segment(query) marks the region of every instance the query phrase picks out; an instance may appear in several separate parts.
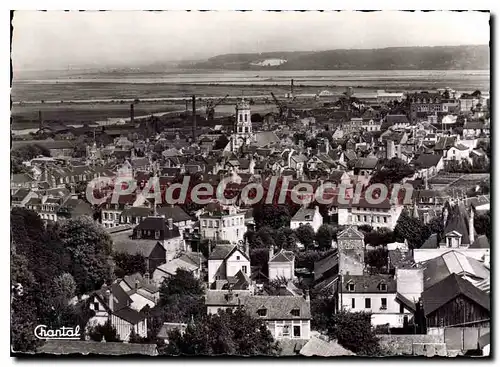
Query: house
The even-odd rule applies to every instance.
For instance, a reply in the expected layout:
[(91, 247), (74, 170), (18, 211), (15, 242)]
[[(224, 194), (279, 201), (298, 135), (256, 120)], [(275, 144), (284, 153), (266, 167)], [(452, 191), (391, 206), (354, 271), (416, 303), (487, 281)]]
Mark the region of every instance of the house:
[(167, 254), (165, 249), (161, 244), (159, 240), (153, 239), (136, 239), (132, 238), (126, 233), (124, 234), (119, 234), (113, 237), (113, 251), (117, 253), (124, 253), (134, 256), (132, 255), (141, 254), (145, 259), (147, 272), (151, 273), (159, 266), (167, 261)]
[(205, 209), (204, 213), (199, 216), (201, 233), (204, 238), (216, 240), (226, 240), (232, 243), (238, 243), (243, 240), (246, 231), (245, 218), (245, 211), (240, 211), (237, 207), (231, 206), (224, 208), (220, 205), (215, 203), (211, 203), (204, 208)]
[(489, 121), (483, 122), (478, 120), (476, 121), (466, 121), (464, 125), (462, 134), (464, 138), (471, 138), (485, 136), (489, 136), (490, 134), (490, 125)]
[(442, 156), (438, 154), (423, 153), (417, 156), (411, 163), (415, 168), (417, 170), (417, 174), (419, 178), (427, 177), (429, 178), (435, 176), (439, 171), (443, 170), (444, 166), (444, 161)]
[(289, 280), (294, 279), (295, 275), (295, 255), (293, 251), (288, 251), (281, 249), (278, 253), (274, 254), (274, 248), (275, 247), (271, 246), (269, 252), (268, 270), (269, 280), (279, 279), (283, 279)]
[(207, 314), (217, 313), (219, 309), (235, 308), (241, 306), (250, 316), (263, 320), (275, 340), (306, 340), (310, 339), (310, 323), (311, 319), (310, 300), (307, 290), (304, 296), (268, 296), (252, 295), (248, 292), (216, 291), (207, 291), (205, 303), (207, 307)]
[(490, 295), (476, 287), (456, 274), (452, 274), (424, 291), (422, 295), (423, 307), (427, 323), (427, 327), (445, 327), (449, 326), (458, 327), (490, 326), (491, 309), (490, 308)]
[(233, 245), (217, 244), (211, 252), (210, 252), (208, 260), (208, 282), (211, 287), (215, 287), (215, 289), (220, 289), (227, 283), (240, 271), (248, 278), (251, 276), (249, 249), (247, 244), (245, 250), (240, 249), (237, 245)]
[(400, 114), (394, 115), (388, 114), (386, 117), (386, 121), (389, 126), (394, 130), (403, 130), (409, 127), (410, 127), (410, 122), (407, 117), (406, 115), (402, 115)]
[(359, 158), (355, 161), (353, 169), (354, 169), (354, 175), (361, 176), (368, 178), (373, 174), (376, 168), (378, 163), (378, 159), (374, 157), (370, 158)]
[(444, 159), (443, 157), (444, 161), (445, 164), (451, 162), (449, 161), (454, 161), (463, 162), (461, 161), (466, 160), (470, 162), (472, 162), (472, 158), (470, 156), (472, 149), (462, 144), (459, 143), (452, 147), (445, 153)]
[(415, 310), (408, 306), (397, 297), (396, 280), (392, 275), (379, 274), (377, 275), (343, 275), (342, 280), (341, 287), (338, 298), (339, 302), (339, 309), (344, 309), (350, 312), (359, 312), (363, 311), (372, 313), (372, 325), (384, 325), (388, 324), (392, 327), (401, 327), (411, 319)]
[(172, 258), (178, 253), (182, 251), (187, 251), (184, 239), (180, 232), (178, 227), (173, 224), (173, 219), (169, 217), (166, 221), (164, 216), (149, 216), (142, 221), (134, 228), (132, 238), (136, 240), (150, 240), (158, 241), (163, 247), (167, 253), (167, 257)]
[(462, 253), (452, 250), (442, 255), (424, 262), (421, 264), (424, 268), (424, 287), (426, 290), (452, 274), (456, 274), (467, 280), (476, 286), (481, 286), (482, 290), (489, 290), (489, 288), (484, 287), (484, 282), (483, 281), (490, 278), (490, 269), (482, 262), (473, 258), (468, 257)]
[(36, 192), (29, 189), (23, 188), (22, 188), (15, 190), (15, 191), (11, 196), (11, 206), (14, 207), (23, 207), (29, 202), (31, 198), (38, 198), (38, 194)]
[(87, 330), (96, 325), (102, 325), (109, 321), (117, 331), (120, 340), (127, 342), (133, 329), (138, 336), (143, 337), (147, 337), (147, 319), (146, 314), (131, 307), (133, 302), (127, 291), (124, 290), (120, 285), (115, 282), (110, 286), (105, 285), (99, 290), (95, 292), (84, 302), (88, 302), (89, 308), (94, 312), (94, 316), (90, 318), (86, 326)]
[(415, 93), (408, 96), (410, 103), (410, 113), (412, 118), (414, 119), (418, 117), (425, 117), (430, 114), (434, 114), (442, 111), (442, 96), (438, 93), (419, 92), (421, 93)]
[(159, 266), (154, 270), (153, 275), (153, 281), (159, 285), (164, 279), (172, 276), (176, 274), (178, 269), (182, 269), (192, 273), (195, 278), (199, 279), (201, 275), (201, 271), (206, 260), (202, 254), (196, 253), (185, 253), (179, 257)]
[(339, 256), (338, 252), (335, 252), (319, 260), (314, 263), (314, 289), (318, 291), (325, 289), (331, 289), (336, 290), (337, 283), (339, 271)]
[(302, 207), (298, 210), (296, 214), (291, 218), (290, 227), (292, 229), (296, 229), (302, 225), (306, 225), (309, 224), (316, 233), (320, 227), (323, 223), (323, 217), (319, 211), (319, 207), (317, 206), (313, 209)]
[(194, 223), (193, 218), (191, 218), (180, 206), (174, 205), (167, 206), (158, 207), (157, 214), (166, 218), (172, 218), (173, 223), (179, 230), (182, 234), (192, 232)]
[(391, 229), (395, 228), (398, 219), (404, 207), (399, 202), (392, 202), (389, 198), (379, 203), (370, 202), (364, 198), (361, 198), (358, 203), (351, 203), (343, 204), (335, 200), (330, 204), (328, 214), (331, 216), (336, 215), (339, 225), (369, 225), (375, 228), (386, 227)]

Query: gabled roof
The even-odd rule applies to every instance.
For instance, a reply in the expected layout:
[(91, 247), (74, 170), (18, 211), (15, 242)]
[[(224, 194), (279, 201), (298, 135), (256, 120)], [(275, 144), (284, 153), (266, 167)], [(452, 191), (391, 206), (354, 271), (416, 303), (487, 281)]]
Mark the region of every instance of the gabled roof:
[(139, 253), (145, 257), (149, 257), (154, 248), (158, 245), (163, 248), (159, 243), (158, 240), (136, 239), (138, 240), (131, 239), (128, 235), (124, 236), (117, 236), (113, 238), (113, 247), (114, 251), (119, 252), (123, 252), (132, 255)]
[(437, 154), (424, 153), (419, 155), (416, 159), (414, 159), (412, 163), (418, 168), (426, 169), (431, 167), (435, 167), (439, 162), (442, 158), (442, 156), (438, 154)]
[(430, 288), (430, 287), (446, 278), (451, 274), (466, 275), (471, 276), (477, 279), (484, 279), (490, 277), (490, 271), (479, 261), (468, 257), (457, 251), (450, 251), (438, 257), (429, 260), (424, 263), (424, 289)]
[(291, 219), (293, 221), (311, 221), (312, 223), (316, 210), (314, 209), (310, 209), (302, 207), (301, 207), (297, 212)]
[[(396, 293), (396, 280), (393, 275), (378, 274), (376, 275), (345, 275), (342, 280), (343, 293)], [(349, 292), (347, 286), (349, 283), (353, 283), (355, 286), (354, 291)], [(386, 289), (385, 291), (380, 287), (381, 283), (386, 285)]]
[(295, 258), (295, 255), (293, 251), (287, 251), (283, 249), (282, 249), (270, 259), (269, 262), (277, 262), (281, 263), (286, 262), (294, 262)]
[(461, 295), (476, 303), (488, 311), (490, 311), (490, 296), (456, 274), (451, 274), (446, 278), (439, 282), (423, 292), (422, 295), (425, 315), (427, 316), (457, 297)]
[(236, 251), (238, 250), (243, 256), (249, 260), (245, 252), (238, 249), (238, 246), (234, 245), (221, 244), (217, 244), (213, 250), (209, 255), (209, 260), (224, 260), (230, 256)]
[(406, 306), (407, 309), (414, 312), (416, 311), (416, 307), (415, 303), (410, 300), (398, 292), (396, 294), (396, 300), (398, 301), (405, 306)]
[(333, 268), (337, 266), (338, 266), (338, 252), (336, 252), (329, 255), (327, 256), (322, 259), (319, 260), (314, 263), (314, 275), (315, 279), (320, 279), (324, 273)]
[(337, 235), (337, 239), (347, 239), (351, 238), (360, 239), (364, 239), (364, 235), (354, 226), (350, 226), (344, 230)]

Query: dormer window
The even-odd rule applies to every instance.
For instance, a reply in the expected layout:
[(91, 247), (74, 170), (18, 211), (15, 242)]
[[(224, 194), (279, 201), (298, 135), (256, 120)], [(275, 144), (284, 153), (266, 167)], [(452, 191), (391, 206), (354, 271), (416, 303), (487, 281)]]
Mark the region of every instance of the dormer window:
[(380, 283), (379, 287), (381, 291), (387, 291), (387, 285), (384, 283)]
[(347, 286), (347, 290), (351, 292), (354, 292), (355, 288), (355, 284), (351, 282), (352, 283), (348, 283)]
[(142, 236), (142, 231), (141, 230), (137, 230), (137, 238), (141, 238)]
[(155, 231), (155, 239), (160, 239), (160, 231)]
[(257, 309), (257, 314), (261, 317), (266, 317), (267, 315), (267, 309), (259, 309), (258, 311)]
[(291, 312), (292, 316), (297, 317), (301, 316), (300, 315), (300, 309), (292, 309)]
[(307, 220), (311, 220), (311, 214), (310, 216), (309, 214), (305, 216), (306, 221)]

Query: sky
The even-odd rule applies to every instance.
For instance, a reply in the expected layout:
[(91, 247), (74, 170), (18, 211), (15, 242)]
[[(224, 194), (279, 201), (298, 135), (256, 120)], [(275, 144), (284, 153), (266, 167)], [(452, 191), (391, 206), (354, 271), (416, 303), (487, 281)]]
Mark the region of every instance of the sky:
[(134, 11), (83, 12), (70, 11), (16, 11), (13, 18), (12, 61), (15, 70), (51, 70), (92, 67), (135, 67), (170, 61), (189, 60), (199, 60), (225, 53), (236, 53), (282, 51), (315, 51), (333, 49), (361, 49), (400, 46), (424, 46), (488, 44), (490, 37), (489, 14), (477, 12), (402, 12), (392, 11), (370, 12), (269, 12), (257, 11), (245, 12), (223, 11), (199, 12), (172, 11), (158, 12)]

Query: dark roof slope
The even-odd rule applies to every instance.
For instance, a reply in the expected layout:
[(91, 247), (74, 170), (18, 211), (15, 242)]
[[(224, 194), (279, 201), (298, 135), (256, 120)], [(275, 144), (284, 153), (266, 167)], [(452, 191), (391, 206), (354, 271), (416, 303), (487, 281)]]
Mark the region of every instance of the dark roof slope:
[(458, 274), (452, 274), (423, 292), (422, 295), (425, 315), (427, 316), (458, 296), (462, 295), (467, 298), (476, 303), (488, 311), (490, 311), (490, 296), (483, 291), (477, 288), (468, 281), (463, 279)]

